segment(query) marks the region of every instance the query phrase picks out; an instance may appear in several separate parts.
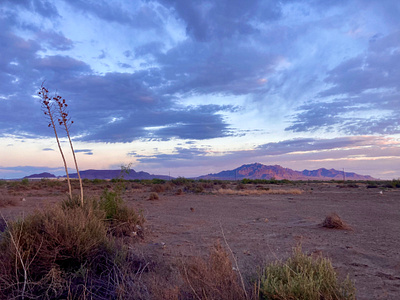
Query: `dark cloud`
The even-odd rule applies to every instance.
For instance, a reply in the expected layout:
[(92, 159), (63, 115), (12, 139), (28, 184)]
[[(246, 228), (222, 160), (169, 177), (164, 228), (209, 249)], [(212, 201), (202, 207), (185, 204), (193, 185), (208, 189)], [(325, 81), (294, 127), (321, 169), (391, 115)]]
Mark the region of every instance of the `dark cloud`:
[(223, 46), (211, 43), (204, 45), (200, 45), (195, 42), (187, 41), (172, 49), (165, 54), (160, 54), (158, 61), (162, 67), (160, 71), (163, 77), (168, 79), (168, 84), (165, 88), (165, 92), (170, 93), (182, 93), (205, 94), (220, 93), (237, 95), (256, 92), (264, 87), (258, 81), (272, 73), (276, 64), (277, 57), (260, 49), (241, 44), (235, 41), (227, 42)]
[(173, 8), (180, 19), (184, 21), (186, 25), (186, 31), (188, 35), (194, 37), (197, 41), (204, 42), (212, 40), (229, 39), (235, 36), (240, 35), (245, 36), (257, 31), (253, 23), (260, 20), (275, 20), (281, 16), (281, 11), (280, 2), (276, 1), (255, 1), (245, 2), (238, 0), (230, 1), (226, 0), (216, 1), (195, 1), (173, 0), (161, 0), (160, 3)]

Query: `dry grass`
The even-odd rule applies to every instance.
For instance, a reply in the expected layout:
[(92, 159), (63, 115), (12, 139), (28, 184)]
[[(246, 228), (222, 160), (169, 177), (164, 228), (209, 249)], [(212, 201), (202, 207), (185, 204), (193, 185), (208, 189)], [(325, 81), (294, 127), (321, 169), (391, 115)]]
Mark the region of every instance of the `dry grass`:
[(15, 197), (8, 196), (1, 194), (0, 195), (0, 207), (12, 206), (16, 206), (17, 205), (17, 201), (16, 201)]
[(239, 275), (234, 269), (228, 253), (218, 244), (213, 247), (207, 260), (196, 257), (182, 263), (181, 270), (181, 275), (185, 283), (184, 284), (181, 290), (182, 299), (219, 299), (224, 300), (243, 299), (247, 299), (246, 293), (242, 288)]
[(149, 196), (148, 200), (159, 200), (159, 196), (158, 193), (154, 192), (151, 192)]
[(352, 228), (341, 219), (338, 214), (334, 213), (333, 213), (329, 215), (325, 218), (325, 219), (321, 225), (322, 225), (322, 227), (333, 229), (348, 230), (352, 230)]
[(277, 194), (289, 194), (296, 195), (301, 194), (304, 192), (302, 190), (298, 189), (278, 189), (262, 190), (256, 189), (258, 190), (243, 190), (223, 189), (219, 189), (212, 192), (215, 194), (228, 195), (240, 195), (245, 196), (256, 195)]

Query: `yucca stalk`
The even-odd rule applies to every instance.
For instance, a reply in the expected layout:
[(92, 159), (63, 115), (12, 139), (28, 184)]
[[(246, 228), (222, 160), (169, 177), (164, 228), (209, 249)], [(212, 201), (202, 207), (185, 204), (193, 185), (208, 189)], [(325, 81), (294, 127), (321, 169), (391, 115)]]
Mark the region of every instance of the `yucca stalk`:
[(41, 89), (38, 93), (41, 98), (42, 110), (49, 120), (49, 122), (48, 127), (52, 127), (54, 131), (55, 136), (61, 156), (63, 161), (68, 183), (69, 193), (70, 198), (72, 199), (72, 190), (67, 165), (63, 151), (61, 147), (56, 128), (54, 120), (54, 114), (53, 109), (54, 111), (53, 102), (52, 104), (51, 99), (48, 95), (49, 91), (45, 88), (43, 84), (42, 83), (41, 88)]
[(68, 105), (67, 106), (65, 99), (58, 95), (53, 97), (53, 100), (57, 103), (58, 107), (58, 121), (60, 126), (64, 126), (70, 145), (74, 160), (75, 166), (77, 173), (80, 185), (80, 190), (81, 194), (80, 196), (81, 202), (82, 207), (84, 203), (83, 194), (83, 187), (77, 162), (75, 153), (71, 139), (69, 131), (70, 126), (74, 123), (68, 115), (67, 109)]

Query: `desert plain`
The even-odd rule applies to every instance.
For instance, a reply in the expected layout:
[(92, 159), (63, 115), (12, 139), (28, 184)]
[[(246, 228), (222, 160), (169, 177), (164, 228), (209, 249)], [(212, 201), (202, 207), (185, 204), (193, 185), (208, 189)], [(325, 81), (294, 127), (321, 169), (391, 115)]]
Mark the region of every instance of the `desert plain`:
[[(145, 219), (144, 237), (137, 240), (132, 246), (148, 260), (162, 260), (165, 265), (174, 265), (178, 260), (207, 256), (212, 246), (219, 242), (233, 256), (243, 277), (252, 278), (265, 263), (288, 258), (294, 247), (301, 245), (303, 251), (312, 256), (329, 257), (340, 278), (348, 276), (355, 283), (357, 299), (400, 299), (400, 188), (370, 187), (367, 183), (335, 182), (293, 182), (282, 184), (267, 184), (263, 185), (231, 183), (198, 183), (193, 187), (174, 185), (168, 182), (161, 184), (144, 184), (127, 180), (123, 196), (124, 201), (142, 213)], [(6, 221), (22, 218), (38, 209), (57, 204), (67, 198), (67, 182), (43, 182), (5, 183), (0, 186), (0, 212)], [(99, 197), (104, 188), (113, 189), (113, 183), (106, 181), (86, 181), (84, 185), (85, 197)], [(347, 230), (327, 228), (321, 225), (326, 217), (335, 212), (348, 226)], [(157, 193), (158, 199), (149, 200), (151, 193)], [(0, 229), (4, 232), (5, 224), (4, 219), (0, 223)], [(78, 193), (78, 185), (75, 181), (75, 192)]]

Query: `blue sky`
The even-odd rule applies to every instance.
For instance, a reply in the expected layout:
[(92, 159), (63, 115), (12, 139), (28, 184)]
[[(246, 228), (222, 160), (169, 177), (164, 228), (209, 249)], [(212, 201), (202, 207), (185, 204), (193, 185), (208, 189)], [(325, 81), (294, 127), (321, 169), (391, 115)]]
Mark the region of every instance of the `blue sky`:
[[(400, 178), (400, 2), (396, 0), (303, 1), (175, 0), (140, 1), (38, 0), (1, 0), (0, 9), (0, 178), (18, 178), (37, 172), (49, 171), (58, 175), (63, 175), (62, 161), (55, 140), (43, 114), (37, 94), (43, 81), (51, 94), (57, 93), (68, 101), (70, 115), (74, 121), (71, 131), (80, 169), (116, 169), (131, 162), (134, 170), (174, 176), (196, 176), (235, 168), (243, 164), (257, 162), (269, 165), (279, 164), (296, 170), (324, 168), (336, 168), (385, 179)], [(66, 138), (62, 137), (62, 144), (68, 156), (69, 167), (73, 167)]]

